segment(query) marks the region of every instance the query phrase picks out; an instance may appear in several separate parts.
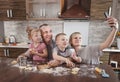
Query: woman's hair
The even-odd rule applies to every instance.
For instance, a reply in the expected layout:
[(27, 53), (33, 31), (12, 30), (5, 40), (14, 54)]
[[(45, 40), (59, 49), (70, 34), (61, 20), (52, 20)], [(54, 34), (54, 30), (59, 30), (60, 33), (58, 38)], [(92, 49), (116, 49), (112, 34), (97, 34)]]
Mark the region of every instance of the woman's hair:
[(28, 34), (28, 39), (32, 40), (30, 39), (32, 39), (32, 35), (36, 32), (40, 32), (41, 31), (37, 28), (32, 28), (34, 27), (30, 28), (32, 27), (27, 27), (26, 31)]
[(73, 47), (72, 40), (74, 35), (78, 34), (82, 35), (81, 34), (80, 32), (74, 32), (70, 35), (69, 40), (69, 42), (72, 47)]
[(56, 41), (57, 40), (59, 36), (63, 35), (67, 36), (66, 35), (65, 33), (60, 33), (56, 35), (55, 40)]

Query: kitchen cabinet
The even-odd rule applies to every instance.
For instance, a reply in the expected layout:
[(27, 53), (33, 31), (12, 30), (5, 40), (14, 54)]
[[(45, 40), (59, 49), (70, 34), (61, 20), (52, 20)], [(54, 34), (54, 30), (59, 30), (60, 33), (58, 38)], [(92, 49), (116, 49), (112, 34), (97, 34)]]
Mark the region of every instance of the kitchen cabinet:
[(27, 48), (0, 48), (0, 56), (3, 57), (15, 57), (15, 58), (19, 56), (21, 54), (27, 51)]
[(60, 4), (60, 13), (59, 17), (65, 19), (89, 19), (90, 15), (90, 12), (91, 0), (59, 0), (61, 1)]
[(0, 0), (0, 20), (4, 20), (2, 21), (7, 20), (25, 20), (26, 18), (26, 11), (25, 0)]
[(26, 0), (26, 5), (27, 19), (30, 20), (50, 20), (48, 19), (53, 20), (57, 20), (58, 18), (58, 17), (60, 10), (60, 0)]

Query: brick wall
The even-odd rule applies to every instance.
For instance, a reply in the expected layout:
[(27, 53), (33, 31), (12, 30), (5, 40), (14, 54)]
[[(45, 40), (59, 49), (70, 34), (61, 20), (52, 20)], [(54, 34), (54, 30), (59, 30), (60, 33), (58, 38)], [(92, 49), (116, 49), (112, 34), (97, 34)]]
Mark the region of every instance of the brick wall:
[(111, 6), (112, 6), (112, 0), (91, 0), (91, 19), (104, 19), (104, 12), (107, 11), (108, 7)]
[(109, 53), (105, 52), (103, 52), (103, 56), (100, 57), (100, 61), (101, 61), (106, 64), (108, 64), (109, 57)]

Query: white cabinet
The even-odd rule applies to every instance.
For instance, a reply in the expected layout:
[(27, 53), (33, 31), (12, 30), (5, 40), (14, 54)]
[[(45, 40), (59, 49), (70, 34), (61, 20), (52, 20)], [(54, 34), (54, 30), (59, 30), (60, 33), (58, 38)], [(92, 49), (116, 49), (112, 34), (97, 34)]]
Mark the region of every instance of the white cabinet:
[(46, 19), (44, 20), (48, 19), (46, 20), (51, 19), (58, 19), (58, 14), (60, 10), (59, 5), (60, 1), (58, 0), (26, 0), (26, 5), (27, 19), (30, 20), (42, 20)]

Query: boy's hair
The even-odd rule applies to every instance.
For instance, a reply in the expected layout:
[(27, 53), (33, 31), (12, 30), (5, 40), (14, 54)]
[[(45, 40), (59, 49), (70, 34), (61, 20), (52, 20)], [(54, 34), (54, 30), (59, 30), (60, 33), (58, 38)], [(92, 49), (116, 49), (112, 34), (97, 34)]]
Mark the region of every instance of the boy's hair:
[(41, 31), (37, 28), (29, 28), (25, 31), (28, 33), (28, 39), (30, 39), (31, 41), (32, 36), (35, 32), (39, 32)]
[(56, 35), (55, 40), (56, 41), (57, 40), (59, 36), (63, 35), (67, 36), (66, 35), (65, 33), (60, 33)]

